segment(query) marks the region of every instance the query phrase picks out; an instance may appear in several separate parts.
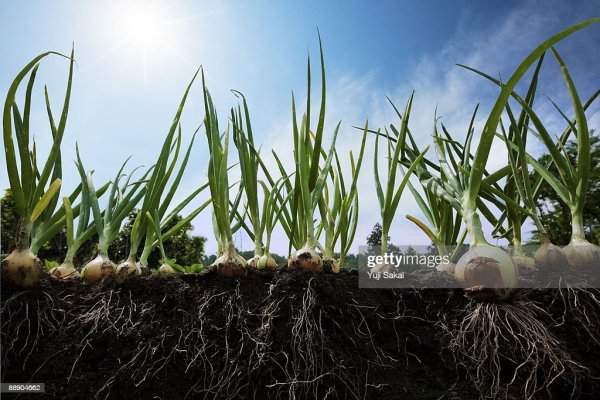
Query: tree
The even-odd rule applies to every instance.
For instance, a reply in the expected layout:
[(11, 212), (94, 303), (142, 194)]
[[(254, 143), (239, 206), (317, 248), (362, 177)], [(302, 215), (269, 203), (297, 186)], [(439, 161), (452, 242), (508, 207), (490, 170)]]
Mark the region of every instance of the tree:
[[(382, 236), (383, 232), (382, 227), (380, 223), (376, 223), (373, 228), (371, 232), (367, 237), (368, 254), (376, 254), (379, 256), (382, 242)], [(390, 235), (388, 238), (388, 253), (396, 252), (400, 249), (391, 243)]]
[[(369, 254), (378, 253), (382, 243), (382, 233), (383, 235), (382, 227), (380, 223), (376, 223), (373, 228), (371, 232), (367, 237), (367, 242), (368, 250)], [(389, 243), (389, 236), (388, 241)]]
[[(548, 232), (550, 240), (557, 245), (565, 245), (569, 243), (571, 236), (571, 217), (570, 210), (545, 180), (541, 187), (537, 205), (542, 221)], [(589, 241), (595, 244), (600, 244), (600, 203), (597, 199), (600, 199), (600, 137), (592, 132), (590, 137), (591, 151), (590, 173), (586, 199), (583, 214), (586, 237)], [(568, 141), (565, 147), (566, 151), (572, 164), (575, 165), (577, 153), (577, 141)], [(550, 155), (544, 154), (538, 160), (543, 166), (551, 160)], [(537, 232), (533, 232), (532, 242), (537, 243), (539, 239)], [(557, 167), (553, 164), (550, 170), (553, 174), (558, 175)], [(538, 174), (532, 173), (532, 180), (538, 178)]]
[[(207, 239), (202, 236), (190, 236), (189, 232), (194, 229), (190, 222), (188, 223), (174, 235), (163, 243), (167, 258), (173, 258), (177, 264), (188, 266), (194, 264), (203, 262), (204, 254), (204, 245)], [(134, 210), (130, 214), (123, 227), (109, 249), (109, 255), (112, 260), (125, 260), (129, 253), (129, 244), (131, 231), (138, 211)], [(148, 265), (151, 267), (158, 267), (161, 258), (159, 249), (155, 248), (151, 253), (148, 259)], [(163, 233), (168, 231), (183, 219), (182, 215), (177, 215), (163, 228)], [(139, 246), (138, 257), (140, 256), (143, 250), (143, 246)], [(144, 243), (144, 238), (141, 242)]]
[(16, 214), (11, 188), (5, 190), (4, 195), (0, 201), (0, 208), (1, 224), (0, 231), (1, 235), (0, 242), (0, 254), (8, 254), (15, 248), (15, 235), (16, 237), (18, 219)]

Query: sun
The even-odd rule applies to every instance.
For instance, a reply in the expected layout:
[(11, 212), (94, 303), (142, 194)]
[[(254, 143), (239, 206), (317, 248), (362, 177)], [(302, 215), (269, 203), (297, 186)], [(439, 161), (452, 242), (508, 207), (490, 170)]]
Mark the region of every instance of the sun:
[(164, 73), (164, 68), (173, 63), (165, 63), (167, 59), (190, 64), (185, 51), (185, 22), (194, 16), (186, 15), (183, 10), (177, 8), (174, 3), (143, 0), (122, 0), (108, 2), (106, 7), (100, 11), (104, 18), (99, 18), (102, 33), (97, 36), (104, 50), (98, 56), (98, 60), (118, 60), (120, 66), (132, 72), (137, 76), (141, 77), (145, 86), (151, 81), (153, 76)]
[(137, 4), (123, 7), (116, 16), (116, 31), (123, 41), (127, 43), (131, 46), (146, 51), (155, 48), (158, 50), (168, 42), (172, 32), (169, 28), (171, 24), (163, 10), (158, 9), (154, 7)]

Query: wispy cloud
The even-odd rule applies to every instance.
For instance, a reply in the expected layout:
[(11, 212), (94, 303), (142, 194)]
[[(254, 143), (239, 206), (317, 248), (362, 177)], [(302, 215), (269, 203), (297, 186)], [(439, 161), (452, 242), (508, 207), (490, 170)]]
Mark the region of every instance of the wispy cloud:
[[(476, 104), (482, 103), (476, 122), (476, 133), (481, 131), (486, 116), (498, 91), (497, 87), (472, 73), (454, 65), (460, 62), (506, 80), (523, 57), (547, 36), (563, 26), (561, 17), (564, 7), (543, 7), (539, 1), (528, 1), (500, 20), (496, 19), (488, 25), (473, 31), (467, 10), (455, 33), (438, 52), (425, 55), (417, 62), (413, 72), (389, 91), (377, 83), (377, 71), (358, 76), (351, 71), (337, 77), (328, 76), (330, 82), (327, 93), (327, 130), (330, 138), (334, 124), (341, 119), (343, 128), (337, 142), (338, 154), (347, 154), (349, 150), (358, 151), (360, 135), (352, 126), (363, 126), (367, 118), (371, 129), (383, 128), (391, 123), (399, 126), (399, 120), (385, 98), (387, 94), (401, 111), (411, 92), (415, 90), (415, 98), (410, 119), (410, 129), (423, 147), (431, 141), (435, 108), (442, 123), (459, 139), (463, 139)], [(355, 246), (364, 243), (374, 224), (381, 219), (373, 181), (373, 142), (372, 138), (366, 152), (361, 176), (359, 180), (360, 206), (360, 218)], [(400, 203), (399, 209), (390, 233), (395, 243), (429, 244), (427, 237), (417, 228), (403, 217), (407, 214), (423, 216), (407, 190)], [(281, 116), (263, 140), (288, 160), (292, 160), (291, 124), (289, 116)], [(538, 111), (553, 132), (564, 129), (564, 123), (547, 101), (542, 100)], [(540, 88), (560, 102), (568, 100), (560, 79), (544, 76), (546, 84)], [(489, 164), (490, 170), (506, 164), (505, 146), (497, 141), (493, 147)], [(274, 251), (285, 252), (288, 244), (283, 235), (275, 235)], [(599, 111), (589, 112), (591, 128), (600, 126)], [(533, 149), (539, 152), (540, 146)]]

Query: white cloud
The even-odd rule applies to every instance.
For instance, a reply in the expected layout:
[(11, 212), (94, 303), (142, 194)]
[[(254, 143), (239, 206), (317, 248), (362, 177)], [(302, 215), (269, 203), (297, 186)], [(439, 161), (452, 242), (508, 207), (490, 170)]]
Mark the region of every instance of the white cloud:
[[(453, 65), (458, 62), (475, 67), (494, 76), (508, 77), (519, 61), (545, 37), (549, 26), (556, 26), (561, 8), (540, 7), (538, 2), (530, 1), (515, 10), (502, 21), (496, 20), (480, 32), (469, 31), (468, 20), (458, 27), (456, 36), (450, 39), (439, 52), (423, 56), (412, 73), (388, 94), (402, 113), (411, 91), (416, 91), (409, 127), (422, 147), (430, 143), (435, 107), (440, 120), (458, 140), (463, 139), (476, 104), (482, 102), (475, 124), (476, 133), (475, 142), (498, 90), (496, 86), (471, 72)], [(377, 74), (373, 72), (360, 76), (349, 72), (340, 77), (328, 76), (329, 82), (327, 94), (327, 138), (331, 137), (332, 127), (338, 120), (343, 122), (337, 144), (338, 152), (345, 155), (351, 149), (356, 153), (359, 148), (360, 133), (351, 126), (362, 126), (368, 117), (371, 130), (391, 124), (399, 125), (399, 120), (385, 98), (386, 93), (377, 85)], [(354, 247), (364, 243), (374, 224), (381, 219), (373, 179), (373, 138), (371, 137), (367, 148), (359, 182), (360, 204), (360, 219)], [(400, 203), (390, 234), (395, 243), (429, 244), (427, 237), (411, 223), (404, 219), (405, 213), (423, 217), (407, 189)], [(288, 160), (292, 159), (291, 125), (290, 117), (282, 116), (271, 128), (263, 140)], [(540, 97), (538, 111), (552, 132), (561, 132), (565, 124), (544, 98)], [(497, 140), (493, 145), (488, 165), (491, 171), (506, 164), (505, 146)], [(275, 235), (274, 251), (284, 253), (288, 243), (283, 235)], [(559, 80), (550, 81), (544, 93), (565, 94), (564, 89), (553, 87)], [(600, 113), (596, 112), (590, 116), (590, 127), (600, 126)], [(539, 154), (541, 148), (533, 144), (533, 151)], [(435, 157), (432, 149), (428, 156)], [(487, 233), (492, 230), (487, 223)], [(314, 100), (318, 93), (313, 93)]]

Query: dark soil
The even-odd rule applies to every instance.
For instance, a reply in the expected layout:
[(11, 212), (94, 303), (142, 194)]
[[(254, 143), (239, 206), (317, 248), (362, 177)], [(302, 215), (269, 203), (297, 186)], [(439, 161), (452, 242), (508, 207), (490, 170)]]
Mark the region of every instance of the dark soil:
[[(533, 366), (515, 355), (512, 335), (506, 332), (497, 344), (501, 364), (497, 391), (487, 390), (494, 387), (493, 372), (474, 378), (477, 365), (450, 350), (453, 336), (474, 306), (461, 289), (359, 289), (357, 272), (328, 273), (252, 271), (240, 281), (220, 278), (213, 273), (162, 278), (153, 276), (139, 278), (119, 286), (109, 278), (96, 285), (45, 278), (38, 288), (22, 291), (2, 286), (1, 342), (2, 382), (46, 383), (46, 395), (21, 395), (19, 399), (223, 399), (246, 398), (269, 399), (307, 398), (328, 399), (473, 399), (487, 396), (522, 399), (528, 389), (520, 372), (512, 382), (515, 367), (524, 362), (540, 383), (551, 370), (550, 359)], [(598, 389), (595, 377), (600, 376), (600, 327), (597, 290), (519, 289), (514, 297), (520, 304), (535, 304), (547, 312), (538, 317), (556, 341), (552, 345), (580, 368), (568, 369), (551, 382), (544, 383), (532, 398), (593, 398)], [(447, 279), (438, 272), (429, 272), (422, 279)], [(465, 354), (478, 350), (465, 348)], [(18, 398), (4, 393), (3, 398)]]

